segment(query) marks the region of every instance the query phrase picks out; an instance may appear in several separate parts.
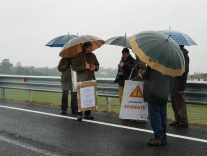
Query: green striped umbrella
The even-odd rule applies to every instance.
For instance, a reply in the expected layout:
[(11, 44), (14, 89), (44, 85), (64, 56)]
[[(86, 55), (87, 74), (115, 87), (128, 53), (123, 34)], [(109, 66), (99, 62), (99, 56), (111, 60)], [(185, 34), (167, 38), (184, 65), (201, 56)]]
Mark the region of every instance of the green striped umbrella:
[(165, 75), (173, 76), (173, 77), (177, 76), (181, 76), (184, 73), (185, 69), (185, 61), (182, 52), (177, 44), (171, 39), (167, 36), (159, 32), (151, 31), (145, 31), (129, 37), (129, 42), (131, 46), (133, 51), (140, 59), (141, 60), (150, 66), (151, 68), (156, 70), (160, 72)]

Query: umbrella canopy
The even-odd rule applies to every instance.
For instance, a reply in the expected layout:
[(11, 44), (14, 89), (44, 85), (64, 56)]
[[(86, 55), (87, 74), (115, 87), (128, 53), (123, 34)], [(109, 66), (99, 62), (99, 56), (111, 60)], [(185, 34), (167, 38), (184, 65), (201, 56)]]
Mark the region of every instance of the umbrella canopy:
[(92, 50), (94, 50), (100, 47), (105, 43), (104, 40), (101, 39), (95, 36), (89, 35), (83, 35), (72, 39), (65, 44), (59, 55), (59, 56), (64, 57), (73, 57), (77, 55), (78, 53), (82, 52), (82, 45), (86, 42), (91, 42), (92, 44)]
[(185, 69), (185, 61), (182, 52), (179, 47), (173, 40), (169, 38), (165, 35), (161, 33), (153, 31), (145, 31), (130, 37), (129, 42), (131, 46), (133, 51), (140, 59), (142, 61), (149, 65), (151, 68), (156, 70), (160, 72), (165, 75), (174, 76), (172, 77), (178, 76), (180, 76), (184, 73)]
[(63, 35), (55, 38), (50, 41), (46, 44), (46, 46), (53, 47), (63, 47), (65, 43), (74, 38), (77, 37), (77, 36), (70, 34), (66, 35)]
[(187, 34), (176, 31), (165, 30), (163, 31), (159, 31), (162, 33), (168, 36), (174, 40), (178, 45), (186, 45), (188, 46), (193, 45), (197, 45), (195, 41), (187, 35)]
[(111, 45), (115, 45), (124, 47), (132, 49), (131, 48), (131, 47), (129, 43), (128, 38), (125, 36), (116, 36), (118, 37), (113, 37), (106, 40), (105, 43)]

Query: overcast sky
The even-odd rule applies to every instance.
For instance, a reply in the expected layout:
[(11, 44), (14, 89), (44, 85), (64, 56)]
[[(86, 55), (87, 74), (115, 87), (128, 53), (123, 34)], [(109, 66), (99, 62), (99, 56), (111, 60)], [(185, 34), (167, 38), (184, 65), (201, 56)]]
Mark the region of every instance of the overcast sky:
[[(171, 25), (171, 30), (175, 30), (184, 32), (193, 38), (197, 42), (198, 46), (185, 47), (189, 50), (190, 62), (190, 73), (199, 72), (207, 72), (207, 1), (205, 0), (0, 0), (0, 60), (7, 58), (15, 65), (17, 62), (21, 62), (22, 66), (51, 67), (56, 67), (60, 59), (59, 54), (60, 48), (54, 48), (46, 47), (45, 44), (52, 39), (58, 36), (68, 34), (77, 34), (81, 35), (90, 34), (95, 35), (105, 40), (111, 37), (126, 34), (130, 36), (136, 33), (146, 30), (167, 30)], [(120, 60), (122, 47), (105, 45), (95, 51), (95, 53), (101, 66), (107, 68), (115, 68)]]

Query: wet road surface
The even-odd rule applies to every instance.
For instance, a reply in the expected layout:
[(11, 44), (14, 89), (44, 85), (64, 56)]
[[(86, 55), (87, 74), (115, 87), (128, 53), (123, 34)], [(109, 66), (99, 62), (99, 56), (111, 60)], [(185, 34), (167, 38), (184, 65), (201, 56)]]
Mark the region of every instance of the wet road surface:
[(95, 121), (86, 121), (78, 122), (75, 117), (69, 116), (63, 116), (59, 115), (60, 108), (56, 106), (52, 106), (26, 103), (18, 103), (10, 101), (6, 101), (0, 100), (0, 155), (6, 156), (25, 155), (31, 156), (40, 155), (59, 155), (64, 156), (68, 155), (81, 156), (134, 156), (138, 155), (151, 156), (167, 156), (165, 155), (174, 156), (188, 156), (192, 155), (197, 156), (207, 156), (207, 128), (192, 126), (184, 129), (180, 129), (168, 127), (168, 145), (160, 147), (150, 147), (145, 144), (152, 136), (152, 132), (148, 123), (140, 122), (135, 122), (127, 120), (119, 120), (117, 116), (111, 114), (96, 112), (92, 113), (95, 117)]

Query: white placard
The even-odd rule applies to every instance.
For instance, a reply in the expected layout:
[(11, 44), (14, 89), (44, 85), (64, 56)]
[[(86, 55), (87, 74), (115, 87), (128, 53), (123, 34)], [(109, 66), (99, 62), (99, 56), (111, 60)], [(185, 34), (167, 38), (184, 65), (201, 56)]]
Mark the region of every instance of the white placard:
[(143, 90), (143, 82), (141, 81), (132, 81), (126, 80), (125, 83), (123, 94), (120, 111), (119, 118), (122, 119), (142, 120), (147, 120), (148, 116), (148, 105), (145, 101), (144, 103)]
[(90, 107), (94, 107), (95, 105), (95, 96), (94, 91), (95, 93), (95, 87), (93, 86), (89, 86), (91, 87), (86, 87), (80, 88), (80, 104), (82, 109)]

